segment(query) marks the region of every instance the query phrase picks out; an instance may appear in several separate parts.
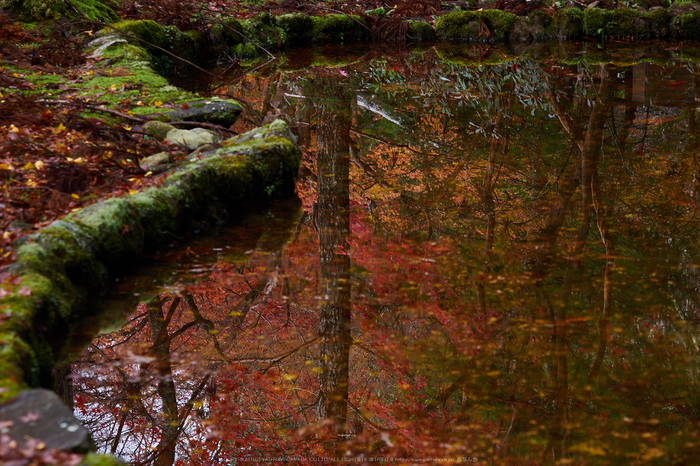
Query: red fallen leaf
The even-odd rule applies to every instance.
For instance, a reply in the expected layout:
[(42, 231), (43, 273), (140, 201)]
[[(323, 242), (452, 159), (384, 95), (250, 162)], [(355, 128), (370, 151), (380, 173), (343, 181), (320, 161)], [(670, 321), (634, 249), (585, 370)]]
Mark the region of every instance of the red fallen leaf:
[(183, 110), (189, 109), (189, 105), (187, 103), (183, 103), (180, 108)]
[(32, 295), (32, 292), (30, 288), (26, 286), (24, 286), (18, 291), (18, 295), (22, 296), (27, 297)]
[(20, 416), (20, 420), (25, 423), (27, 423), (38, 420), (40, 418), (40, 414), (37, 412), (30, 412), (23, 416)]

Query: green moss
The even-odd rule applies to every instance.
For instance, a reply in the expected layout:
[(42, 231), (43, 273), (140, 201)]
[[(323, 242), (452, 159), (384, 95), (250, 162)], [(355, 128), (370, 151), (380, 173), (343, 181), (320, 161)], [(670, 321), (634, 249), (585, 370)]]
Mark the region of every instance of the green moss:
[(444, 40), (474, 40), (479, 37), (480, 31), (481, 18), (477, 12), (469, 11), (449, 13), (437, 19), (435, 25), (435, 29), (437, 37)]
[(424, 21), (414, 20), (409, 20), (409, 30), (408, 35), (410, 39), (420, 41), (432, 41), (436, 39), (436, 35), (435, 30), (432, 25)]
[(669, 11), (664, 9), (647, 12), (643, 15), (646, 23), (646, 27), (649, 34), (649, 38), (665, 38), (670, 34), (671, 28), (671, 15)]
[(269, 13), (261, 13), (249, 19), (241, 21), (243, 29), (243, 33), (249, 38), (256, 41), (260, 45), (265, 48), (274, 50), (283, 47), (287, 40), (286, 32), (282, 28), (278, 26), (276, 18)]
[(442, 16), (436, 21), (435, 30), (438, 37), (442, 39), (452, 40), (483, 41), (502, 41), (507, 40), (509, 34), (514, 24), (518, 17), (512, 14), (503, 12), (499, 10), (484, 10), (480, 11), (470, 11), (450, 13)]
[(118, 16), (107, 3), (104, 3), (100, 1), (92, 0), (71, 0), (72, 5), (73, 5), (90, 19), (94, 21), (100, 21), (110, 23), (118, 20)]
[(40, 20), (49, 20), (58, 19), (62, 17), (71, 17), (83, 19), (83, 15), (87, 16), (90, 20), (97, 21), (111, 22), (117, 20), (117, 16), (108, 4), (110, 2), (104, 2), (97, 0), (74, 0), (69, 4), (62, 0), (8, 0), (5, 5), (23, 21), (28, 22)]
[(471, 66), (494, 65), (513, 61), (517, 58), (504, 53), (489, 53), (484, 55), (482, 51), (474, 46), (473, 48), (462, 46), (457, 46), (450, 44), (444, 44), (437, 43), (435, 47), (436, 54), (443, 62), (456, 65), (465, 66)]
[(103, 277), (106, 273), (105, 267), (98, 261), (93, 260), (98, 249), (94, 239), (95, 233), (83, 223), (70, 220), (61, 220), (53, 223), (42, 231), (42, 234), (37, 236), (37, 244), (47, 251), (50, 256), (59, 262), (57, 265), (68, 278), (71, 283), (87, 289), (101, 289), (104, 285)]
[(510, 32), (515, 22), (518, 18), (516, 15), (499, 10), (493, 9), (483, 10), (480, 13), (491, 33), (491, 40), (499, 42), (507, 40)]
[(23, 21), (54, 19), (58, 19), (66, 14), (67, 11), (65, 2), (58, 0), (11, 0), (6, 3), (10, 10), (14, 12)]
[(648, 37), (649, 33), (646, 28), (645, 23), (640, 12), (627, 8), (618, 8), (612, 12), (611, 25), (607, 28), (609, 36), (620, 38), (627, 38)]
[(287, 14), (277, 17), (277, 24), (285, 33), (287, 37), (287, 43), (290, 45), (309, 45), (314, 40), (313, 31), (314, 23), (311, 17), (305, 14), (299, 13), (293, 13), (291, 14)]
[(264, 52), (251, 43), (241, 43), (231, 48), (232, 54), (237, 57), (242, 58), (251, 58), (256, 57), (264, 53)]
[(355, 42), (367, 39), (369, 36), (369, 32), (362, 24), (358, 18), (339, 14), (334, 14), (323, 17), (313, 17), (313, 34), (316, 41), (323, 42)]
[(612, 12), (604, 9), (593, 7), (595, 8), (585, 8), (583, 15), (584, 34), (590, 37), (601, 38), (605, 38), (606, 34), (609, 34), (612, 27)]
[(158, 51), (150, 45), (154, 45), (163, 48), (166, 44), (167, 37), (163, 28), (157, 22), (150, 20), (130, 20), (113, 24), (112, 27), (142, 40), (137, 40), (131, 39), (135, 44), (143, 47), (147, 50), (153, 52)]
[(13, 332), (2, 331), (0, 334), (0, 388), (0, 402), (6, 401), (15, 396), (21, 391), (28, 388), (29, 384), (38, 382), (36, 375), (38, 371), (35, 367), (35, 359), (29, 345), (23, 341)]
[(551, 26), (553, 22), (551, 16), (542, 11), (536, 11), (525, 17), (521, 17), (516, 20), (511, 30), (510, 35), (510, 40), (531, 41), (541, 41), (549, 39), (556, 35), (552, 30)]
[(89, 453), (83, 457), (81, 462), (78, 466), (122, 466), (125, 464), (114, 456), (102, 454), (93, 453)]
[(211, 27), (211, 33), (214, 39), (214, 44), (223, 44), (227, 49), (236, 45), (244, 41), (242, 34), (243, 27), (240, 21), (234, 18), (226, 18), (219, 22), (218, 22)]
[(675, 18), (672, 21), (672, 28), (676, 37), (681, 39), (700, 40), (700, 10), (694, 12), (685, 14)]
[(136, 257), (142, 250), (144, 241), (142, 228), (133, 205), (126, 199), (111, 199), (91, 205), (69, 215), (67, 219), (81, 222), (88, 228), (93, 230), (95, 246), (94, 257), (109, 267), (113, 267), (122, 264), (124, 257)]

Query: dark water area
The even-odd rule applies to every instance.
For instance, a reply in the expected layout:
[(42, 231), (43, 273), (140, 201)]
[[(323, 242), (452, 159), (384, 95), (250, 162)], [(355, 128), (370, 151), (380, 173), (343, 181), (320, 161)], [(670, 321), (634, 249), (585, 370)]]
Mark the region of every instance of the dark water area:
[(290, 123), (304, 152), (297, 185), (298, 203), (257, 215), (246, 223), (177, 250), (137, 277), (126, 277), (111, 301), (127, 324), (98, 336), (67, 368), (67, 392), (76, 414), (91, 431), (99, 448), (135, 464), (423, 464), (696, 464), (700, 453), (700, 308), (700, 218), (700, 171), (698, 125), (698, 48), (659, 44), (600, 48), (595, 44), (555, 44), (525, 55), (484, 45), (417, 49), (315, 49), (292, 52), (247, 74), (231, 69), (231, 83), (212, 91), (247, 103), (237, 129), (241, 131), (282, 117)]

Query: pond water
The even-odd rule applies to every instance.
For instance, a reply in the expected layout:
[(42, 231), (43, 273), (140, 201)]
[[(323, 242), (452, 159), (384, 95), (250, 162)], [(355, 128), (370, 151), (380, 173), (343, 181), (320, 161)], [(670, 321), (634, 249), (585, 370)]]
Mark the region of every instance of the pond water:
[(660, 44), (602, 49), (595, 44), (556, 44), (523, 51), (477, 45), (409, 49), (329, 48), (291, 52), (246, 74), (234, 69), (230, 83), (212, 92), (247, 102), (238, 130), (283, 118), (289, 121), (305, 151), (297, 185), (299, 201), (282, 203), (218, 234), (162, 253), (156, 265), (122, 281), (109, 300), (128, 323), (99, 336), (68, 366), (65, 392), (101, 450), (136, 464), (331, 464), (335, 463), (618, 464), (692, 463), (700, 452), (700, 311), (699, 228), (700, 182), (697, 49)]

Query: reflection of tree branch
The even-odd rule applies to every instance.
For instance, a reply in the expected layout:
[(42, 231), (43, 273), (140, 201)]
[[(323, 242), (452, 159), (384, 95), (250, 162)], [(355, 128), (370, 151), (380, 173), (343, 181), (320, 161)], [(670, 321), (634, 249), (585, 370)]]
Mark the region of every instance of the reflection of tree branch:
[(214, 324), (211, 320), (204, 318), (200, 312), (198, 307), (196, 304), (192, 295), (188, 294), (186, 297), (186, 302), (192, 311), (195, 318), (195, 322), (199, 324), (212, 339), (214, 347), (217, 352), (225, 361), (230, 361), (224, 353), (218, 341), (216, 334), (216, 329)]
[(229, 362), (244, 363), (258, 362), (261, 363), (269, 363), (271, 364), (261, 371), (261, 373), (267, 372), (273, 365), (286, 359), (302, 350), (317, 343), (319, 339), (318, 337), (304, 343), (297, 347), (280, 355), (269, 357), (245, 358), (229, 359)]
[(461, 387), (467, 382), (471, 372), (464, 368), (461, 373), (457, 379), (449, 386), (440, 393), (432, 402), (427, 405), (426, 409), (431, 410), (436, 408), (439, 406), (444, 406), (451, 396)]
[(436, 154), (431, 154), (419, 151), (406, 144), (392, 142), (383, 138), (360, 131), (356, 129), (350, 129), (350, 132), (357, 135), (380, 142), (389, 146), (403, 148), (407, 149), (417, 154), (426, 156), (435, 158)]
[(597, 223), (601, 238), (606, 250), (606, 265), (604, 273), (603, 294), (604, 298), (603, 311), (599, 319), (598, 324), (599, 341), (595, 360), (588, 375), (587, 382), (588, 389), (586, 394), (590, 394), (590, 387), (595, 380), (602, 365), (610, 335), (610, 322), (612, 298), (612, 277), (615, 266), (615, 245), (607, 225), (607, 219), (606, 210), (602, 203), (600, 193), (600, 186), (597, 174), (592, 181), (593, 198), (597, 216)]
[(361, 412), (353, 403), (348, 400), (347, 403), (350, 407), (358, 416), (362, 420), (379, 431), (393, 431), (397, 429), (396, 427), (392, 428), (386, 428), (378, 425), (373, 422), (366, 417)]

